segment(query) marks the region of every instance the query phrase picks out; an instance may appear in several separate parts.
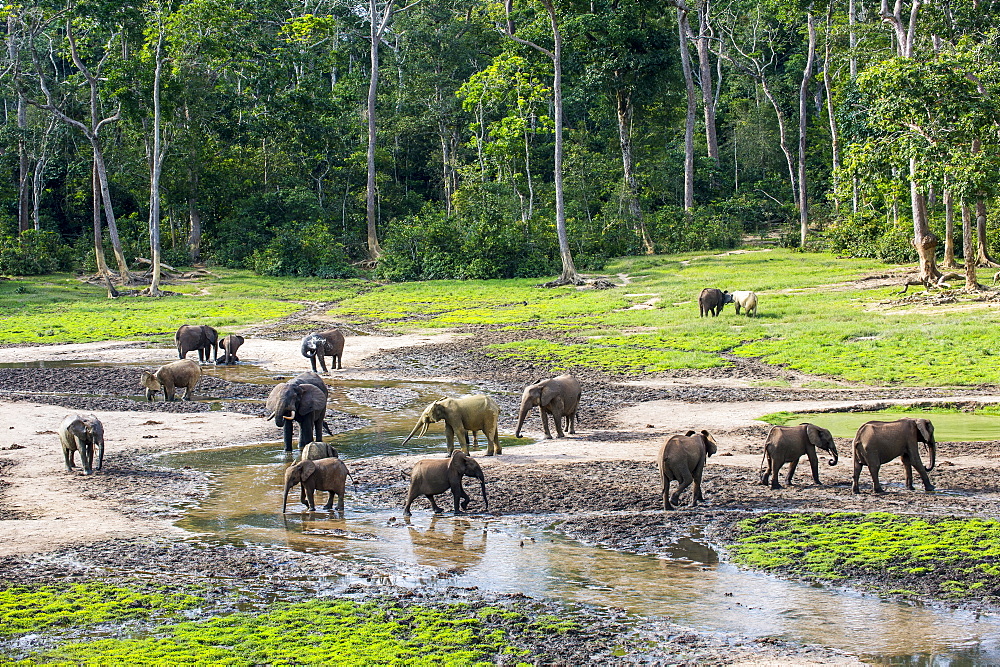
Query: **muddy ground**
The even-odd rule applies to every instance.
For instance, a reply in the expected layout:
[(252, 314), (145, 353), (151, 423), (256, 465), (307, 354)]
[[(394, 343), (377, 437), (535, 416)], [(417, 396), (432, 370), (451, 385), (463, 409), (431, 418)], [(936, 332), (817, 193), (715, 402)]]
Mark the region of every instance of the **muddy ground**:
[[(558, 441), (542, 442), (485, 462), (492, 513), (518, 521), (546, 525), (583, 542), (641, 554), (665, 554), (669, 545), (698, 525), (712, 544), (723, 548), (736, 522), (764, 511), (892, 511), (906, 514), (1000, 516), (1000, 443), (939, 443), (936, 485), (948, 493), (908, 492), (901, 488), (902, 466), (889, 465), (884, 472), (890, 493), (880, 497), (850, 494), (849, 440), (837, 439), (842, 461), (837, 467), (821, 466), (823, 486), (811, 485), (807, 464), (799, 466), (795, 485), (775, 492), (756, 483), (761, 443), (768, 427), (752, 417), (794, 403), (842, 410), (857, 402), (904, 401), (934, 402), (953, 398), (956, 392), (934, 388), (876, 389), (863, 387), (801, 388), (807, 378), (751, 360), (739, 360), (730, 367), (636, 378), (588, 372), (579, 420), (581, 434)], [(156, 412), (149, 420), (132, 422), (130, 435), (110, 452), (103, 472), (76, 485), (77, 476), (62, 479), (96, 507), (122, 519), (124, 527), (107, 540), (79, 537), (0, 556), (0, 580), (19, 583), (143, 576), (252, 581), (244, 586), (264, 596), (291, 579), (308, 580), (303, 596), (326, 584), (316, 577), (346, 575), (368, 581), (368, 594), (424, 595), (378, 585), (384, 574), (372, 566), (257, 546), (209, 548), (170, 526), (184, 504), (205, 496), (211, 480), (204, 472), (163, 467), (149, 455), (159, 450), (215, 446), (221, 443), (206, 437), (179, 438), (163, 431), (187, 413), (262, 415), (267, 386), (228, 381), (206, 372), (196, 394), (209, 402), (148, 403), (139, 395), (137, 366), (98, 367), (0, 368), (0, 402), (37, 411), (39, 428), (17, 438), (31, 447), (51, 447), (53, 432), (47, 415), (65, 414), (67, 409), (114, 413)], [(501, 432), (513, 432), (518, 392), (524, 384), (549, 375), (548, 369), (528, 363), (500, 365), (482, 352), (485, 345), (501, 338), (489, 330), (473, 329), (452, 340), (428, 337), (417, 345), (378, 351), (350, 361), (345, 377), (442, 378), (468, 382), (495, 392), (503, 413)], [(850, 659), (828, 650), (692, 632), (661, 622), (644, 628), (653, 645), (635, 638), (631, 655), (634, 660), (754, 661), (837, 662)], [(664, 514), (653, 457), (663, 435), (689, 426), (709, 426), (721, 445), (705, 472), (705, 504)], [(378, 457), (351, 462), (354, 477), (366, 492), (389, 506), (402, 506), (406, 488), (398, 473), (412, 465), (413, 458)], [(34, 520), (48, 511), (16, 494), (18, 470), (29, 460), (23, 451), (0, 451), (0, 522), (7, 527)], [(592, 613), (593, 637), (562, 638), (542, 652), (571, 664), (597, 658), (608, 633), (621, 632), (620, 618)], [(352, 400), (388, 411), (413, 400), (405, 390), (353, 389)], [(364, 424), (359, 416), (333, 410), (327, 419), (336, 433)], [(297, 340), (278, 344), (282, 331), (271, 330), (261, 353), (297, 347)], [(994, 388), (961, 391), (962, 401), (992, 396)], [(233, 594), (224, 584), (217, 589), (221, 604)], [(772, 380), (791, 383), (790, 387), (751, 386)], [(0, 450), (17, 443), (0, 431)], [(61, 466), (61, 457), (51, 453), (47, 466)], [(28, 530), (24, 541), (37, 546), (39, 538)], [(32, 351), (21, 346), (10, 353), (23, 357)], [(474, 510), (479, 494), (470, 486)], [(540, 428), (536, 415), (527, 428)], [(274, 381), (288, 377), (278, 369)], [(863, 588), (877, 582), (856, 581)]]

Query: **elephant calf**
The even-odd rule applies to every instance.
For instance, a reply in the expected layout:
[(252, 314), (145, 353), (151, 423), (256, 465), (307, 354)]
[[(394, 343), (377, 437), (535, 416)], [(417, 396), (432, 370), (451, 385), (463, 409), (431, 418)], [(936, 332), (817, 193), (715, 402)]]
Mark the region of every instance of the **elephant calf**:
[[(867, 465), (873, 481), (873, 492), (877, 494), (885, 492), (879, 481), (880, 466), (898, 457), (902, 460), (905, 472), (906, 488), (913, 491), (912, 468), (916, 467), (927, 492), (935, 489), (929, 478), (928, 472), (934, 469), (936, 454), (936, 445), (933, 426), (930, 420), (906, 418), (891, 422), (870, 421), (862, 425), (858, 430), (852, 444), (854, 455), (854, 468), (852, 492), (856, 494), (860, 492), (859, 481), (862, 468)], [(921, 441), (929, 446), (930, 463), (925, 469), (919, 454), (918, 445)]]
[(147, 401), (153, 401), (157, 393), (162, 390), (166, 401), (174, 401), (176, 389), (181, 387), (185, 388), (184, 401), (192, 400), (193, 391), (201, 376), (201, 370), (198, 362), (187, 359), (169, 363), (161, 367), (156, 372), (142, 371), (141, 384), (145, 387)]
[(423, 495), (427, 497), (435, 514), (443, 511), (435, 502), (434, 495), (451, 490), (454, 503), (454, 512), (458, 514), (467, 509), (470, 498), (462, 486), (462, 479), (466, 476), (480, 480), (485, 511), (489, 509), (483, 471), (477, 461), (460, 451), (454, 451), (448, 459), (426, 459), (419, 461), (409, 473), (410, 485), (407, 499), (403, 512), (404, 516), (410, 516), (410, 506), (418, 496)]
[[(717, 444), (713, 437), (705, 430), (698, 432), (692, 430), (683, 435), (674, 435), (669, 437), (661, 447), (657, 461), (662, 484), (662, 497), (665, 510), (672, 510), (677, 503), (681, 493), (694, 483), (694, 491), (691, 506), (695, 506), (700, 501), (704, 500), (701, 489), (702, 473), (708, 457), (717, 452)], [(675, 480), (680, 483), (671, 500), (669, 496), (670, 482)]]
[(219, 344), (219, 349), (223, 351), (222, 361), (217, 360), (216, 363), (226, 364), (225, 365), (238, 363), (238, 358), (236, 353), (246, 340), (242, 336), (231, 334), (224, 337)]
[(65, 462), (66, 472), (71, 472), (74, 468), (74, 456), (76, 451), (80, 452), (81, 464), (86, 475), (93, 474), (93, 462), (95, 450), (98, 458), (96, 469), (101, 470), (103, 465), (104, 449), (104, 432), (102, 423), (94, 414), (87, 415), (68, 415), (60, 424), (58, 431)]
[(323, 372), (328, 372), (324, 357), (331, 356), (331, 369), (342, 369), (342, 357), (345, 341), (343, 334), (337, 329), (326, 331), (310, 334), (303, 338), (301, 346), (301, 354), (310, 360), (313, 373), (317, 371), (317, 359)]
[(552, 415), (558, 439), (564, 437), (562, 424), (564, 417), (568, 433), (575, 434), (576, 414), (581, 394), (581, 387), (579, 382), (573, 375), (566, 374), (539, 381), (525, 388), (522, 395), (515, 437), (520, 438), (521, 429), (528, 413), (533, 407), (538, 406), (540, 410), (545, 439), (552, 439), (548, 424), (548, 415)]
[(739, 315), (742, 307), (747, 317), (752, 317), (756, 316), (758, 299), (756, 294), (751, 291), (734, 291), (731, 295), (736, 314)]
[(786, 463), (790, 463), (786, 484), (791, 485), (796, 467), (802, 455), (808, 455), (814, 481), (817, 485), (821, 484), (818, 472), (817, 447), (832, 454), (829, 465), (836, 465), (838, 457), (834, 440), (829, 430), (807, 423), (795, 426), (774, 426), (770, 430), (765, 441), (765, 451), (761, 466), (761, 485), (770, 485), (770, 489), (780, 489), (779, 478), (780, 469)]
[(315, 511), (314, 491), (329, 491), (329, 497), (324, 509), (328, 511), (332, 509), (334, 496), (338, 497), (337, 510), (342, 512), (344, 508), (344, 498), (346, 482), (349, 472), (342, 460), (333, 457), (315, 460), (307, 460), (294, 463), (286, 469), (285, 474), (284, 495), (282, 513), (286, 513), (288, 492), (297, 484), (301, 484), (304, 493), (303, 502), (311, 511)]
[(723, 291), (716, 288), (704, 288), (699, 296), (700, 317), (704, 317), (710, 314), (713, 318), (721, 313), (725, 304), (733, 302), (733, 296), (727, 291)]

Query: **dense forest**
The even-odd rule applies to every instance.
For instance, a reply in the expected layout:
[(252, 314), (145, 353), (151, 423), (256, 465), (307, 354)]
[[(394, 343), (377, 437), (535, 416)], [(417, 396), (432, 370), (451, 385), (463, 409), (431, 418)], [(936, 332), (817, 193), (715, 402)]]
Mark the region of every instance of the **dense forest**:
[(0, 150), (0, 273), (26, 274), (75, 269), (122, 277), (200, 261), (273, 275), (348, 276), (363, 268), (390, 280), (554, 275), (567, 280), (613, 256), (733, 246), (749, 234), (780, 243), (894, 261), (919, 261), (919, 279), (929, 285), (965, 256), (973, 287), (975, 266), (992, 266), (994, 185), (998, 180), (998, 4), (990, 0), (826, 0), (676, 0), (506, 1), (306, 0), (36, 0), (4, 7), (5, 45), (0, 58), (4, 118)]

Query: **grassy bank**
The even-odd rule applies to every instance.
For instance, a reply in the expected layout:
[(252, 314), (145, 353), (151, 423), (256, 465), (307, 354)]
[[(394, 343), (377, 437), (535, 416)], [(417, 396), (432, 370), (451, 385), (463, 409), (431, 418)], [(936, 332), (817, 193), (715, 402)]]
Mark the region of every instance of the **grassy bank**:
[[(229, 613), (197, 620), (155, 624), (197, 604), (202, 599), (192, 596), (131, 593), (124, 588), (99, 584), (80, 584), (71, 586), (15, 587), (0, 591), (0, 609), (5, 629), (0, 641), (13, 639), (30, 631), (46, 633), (48, 647), (28, 654), (21, 653), (16, 642), (6, 643), (6, 655), (0, 650), (0, 662), (7, 664), (217, 664), (388, 664), (439, 665), (518, 664), (521, 659), (558, 659), (551, 647), (567, 642), (599, 652), (598, 637), (582, 637), (584, 626), (570, 615), (556, 615), (532, 601), (487, 603), (445, 602), (406, 603), (386, 597), (364, 602), (336, 599), (274, 604), (261, 613)], [(11, 623), (13, 600), (26, 613)]]
[[(862, 290), (853, 281), (888, 267), (872, 261), (839, 259), (830, 255), (773, 250), (756, 252), (627, 258), (610, 263), (605, 272), (629, 283), (620, 289), (538, 289), (536, 280), (476, 281), (436, 281), (383, 285), (368, 282), (256, 277), (246, 272), (217, 270), (218, 275), (167, 287), (185, 294), (161, 299), (126, 298), (108, 301), (102, 288), (61, 276), (0, 282), (0, 343), (67, 342), (144, 337), (165, 341), (181, 323), (199, 322), (230, 330), (292, 313), (308, 302), (333, 302), (330, 314), (346, 322), (371, 324), (394, 331), (471, 327), (518, 332), (516, 339), (490, 346), (487, 351), (498, 360), (523, 358), (555, 371), (596, 369), (623, 374), (655, 373), (677, 369), (703, 369), (728, 365), (732, 356), (756, 358), (833, 380), (871, 384), (924, 386), (1000, 384), (1000, 347), (993, 334), (1000, 321), (1000, 308), (989, 302), (961, 296), (953, 303), (934, 306), (898, 299), (895, 287)], [(759, 318), (738, 317), (729, 305), (719, 318), (699, 318), (697, 295), (705, 286), (755, 290), (759, 295)]]
[(758, 518), (742, 521), (736, 526), (735, 542), (730, 548), (734, 561), (745, 566), (792, 576), (825, 581), (851, 580), (882, 593), (927, 596), (939, 599), (977, 601), (995, 605), (1000, 598), (1000, 522), (995, 520), (948, 518), (914, 518), (885, 513), (811, 513), (799, 514), (771, 513)]

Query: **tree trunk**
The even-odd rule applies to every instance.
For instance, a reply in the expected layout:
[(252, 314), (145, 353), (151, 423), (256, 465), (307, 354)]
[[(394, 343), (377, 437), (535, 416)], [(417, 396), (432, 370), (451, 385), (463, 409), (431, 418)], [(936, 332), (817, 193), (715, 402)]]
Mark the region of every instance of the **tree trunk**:
[(164, 156), (164, 152), (161, 146), (161, 115), (160, 92), (162, 67), (163, 63), (162, 52), (163, 34), (161, 25), (159, 32), (155, 58), (155, 63), (153, 89), (153, 106), (154, 110), (153, 127), (153, 139), (151, 161), (150, 196), (149, 207), (149, 226), (152, 266), (152, 272), (151, 283), (148, 289), (149, 296), (163, 296), (160, 288), (161, 266), (160, 221), (160, 180)]
[[(382, 254), (377, 235), (376, 220), (376, 183), (375, 162), (376, 140), (376, 98), (379, 75), (379, 57), (378, 48), (382, 32), (377, 26), (379, 17), (375, 0), (370, 0), (369, 7), (370, 17), (370, 78), (367, 102), (368, 130), (366, 208), (368, 254), (371, 260), (377, 260)], [(391, 7), (387, 6), (383, 24), (387, 24), (388, 17), (391, 13)]]
[(694, 149), (693, 140), (696, 111), (696, 101), (690, 55), (687, 44), (687, 36), (690, 31), (686, 9), (677, 6), (678, 20), (679, 47), (686, 90), (687, 105), (685, 131), (684, 184), (684, 209), (689, 212), (693, 210), (694, 204)]
[(199, 205), (199, 176), (197, 170), (193, 167), (189, 165), (188, 172), (188, 181), (189, 185), (188, 198), (188, 210), (190, 229), (188, 244), (189, 255), (192, 263), (200, 262), (200, 247), (202, 232)]
[(94, 159), (96, 165), (105, 217), (116, 261), (123, 284), (132, 284), (132, 279), (122, 247), (111, 200), (109, 185), (104, 158), (97, 138), (95, 135), (91, 140), (93, 149)]
[(911, 202), (914, 232), (913, 244), (919, 256), (918, 277), (926, 285), (934, 284), (941, 275), (936, 265), (935, 253), (938, 239), (931, 231), (928, 224), (925, 199), (919, 187), (917, 177), (917, 162), (916, 157), (910, 157), (910, 178)]
[(815, 57), (816, 45), (816, 33), (813, 14), (811, 8), (807, 11), (808, 53), (800, 87), (799, 104), (799, 144), (798, 167), (799, 194), (800, 232), (800, 246), (805, 247), (809, 218), (808, 190), (806, 168), (807, 133), (808, 123), (808, 97)]
[(856, 4), (857, 0), (849, 0), (848, 18), (849, 32), (849, 48), (850, 52), (849, 65), (849, 71), (850, 79), (853, 83), (857, 77), (857, 59), (856, 55), (857, 39), (857, 34), (855, 28), (857, 21), (857, 13)]
[(575, 267), (568, 241), (565, 210), (563, 178), (563, 124), (562, 75), (561, 65), (562, 41), (553, 0), (542, 0), (549, 16), (554, 40), (552, 60), (554, 72), (553, 89), (555, 125), (554, 172), (556, 203), (556, 227), (562, 265), (562, 272), (558, 281), (576, 285), (581, 282)]
[[(716, 126), (716, 103), (714, 95), (710, 45), (709, 44), (711, 28), (709, 21), (709, 5), (707, 0), (701, 0), (697, 6), (697, 10), (699, 22), (699, 33), (695, 41), (699, 61), (700, 81), (704, 110), (706, 139), (708, 155), (712, 160), (717, 170), (720, 166), (719, 149)], [(716, 179), (713, 173), (713, 190), (716, 185)]]
[(800, 209), (799, 189), (797, 185), (795, 161), (788, 145), (787, 138), (787, 123), (784, 114), (772, 93), (765, 77), (762, 72), (758, 79), (767, 98), (770, 102), (776, 114), (779, 128), (779, 144), (786, 159), (786, 163), (789, 175), (793, 201), (796, 207)]
[(991, 256), (988, 250), (986, 233), (987, 221), (987, 213), (985, 199), (981, 196), (977, 198), (976, 208), (977, 238), (977, 259), (979, 266), (991, 268), (996, 268), (1000, 266)]
[[(955, 258), (954, 229), (954, 209), (953, 200), (951, 192), (947, 187), (947, 177), (945, 177), (945, 188), (942, 195), (945, 207), (945, 242), (944, 257), (942, 263), (942, 268), (951, 269), (959, 268)], [(963, 242), (964, 240), (964, 228), (963, 230)]]
[(832, 91), (832, 73), (830, 67), (832, 28), (832, 16), (834, 4), (831, 0), (827, 17), (824, 59), (824, 72), (823, 79), (831, 138), (832, 170), (832, 188), (834, 195), (833, 201), (835, 210), (839, 211), (840, 205), (838, 190), (839, 174), (841, 168), (839, 138)]
[(654, 254), (655, 250), (644, 221), (644, 217), (642, 212), (638, 186), (634, 172), (634, 159), (632, 151), (632, 121), (634, 109), (630, 90), (619, 88), (616, 92), (616, 102), (620, 141), (627, 201), (630, 214), (634, 221), (646, 254)]
[(979, 288), (976, 272), (976, 262), (973, 260), (976, 255), (976, 251), (972, 227), (973, 225), (972, 220), (971, 209), (963, 199), (961, 207), (963, 226), (963, 250), (965, 258), (965, 289), (975, 291)]
[(101, 203), (99, 179), (97, 172), (96, 161), (92, 165), (92, 187), (93, 209), (93, 223), (95, 258), (98, 274), (108, 280), (110, 279), (110, 272), (106, 262), (103, 247), (102, 237), (101, 212)]
[[(31, 228), (31, 223), (28, 198), (30, 179), (29, 173), (30, 169), (25, 136), (27, 130), (26, 109), (26, 100), (23, 92), (17, 91), (16, 121), (19, 130), (18, 141), (18, 172), (17, 176), (18, 194), (18, 232), (22, 233)], [(10, 65), (17, 63), (19, 56), (16, 14), (11, 11), (8, 16), (7, 27), (8, 51)]]

